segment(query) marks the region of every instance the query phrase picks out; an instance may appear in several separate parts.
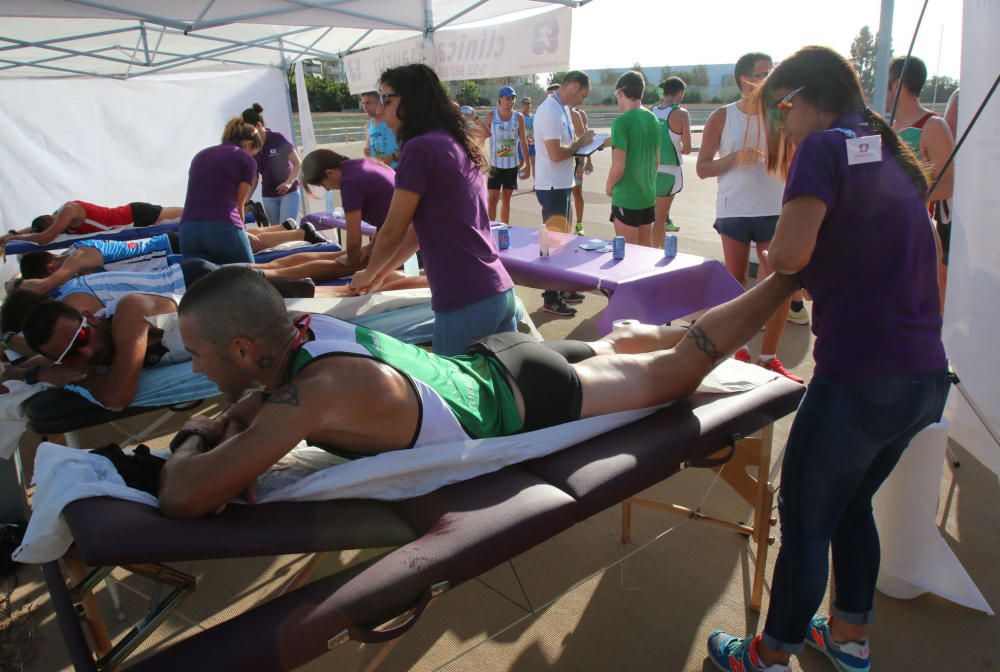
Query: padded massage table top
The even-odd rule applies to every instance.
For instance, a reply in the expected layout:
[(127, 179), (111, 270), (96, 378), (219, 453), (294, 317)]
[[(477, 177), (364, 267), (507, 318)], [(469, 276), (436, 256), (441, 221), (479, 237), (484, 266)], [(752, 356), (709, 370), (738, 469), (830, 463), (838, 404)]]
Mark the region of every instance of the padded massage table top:
[(18, 255), (41, 250), (54, 250), (67, 248), (76, 242), (84, 240), (116, 240), (123, 241), (149, 238), (159, 234), (170, 233), (179, 230), (179, 221), (143, 227), (136, 227), (132, 226), (120, 227), (102, 233), (64, 236), (59, 236), (53, 241), (45, 245), (19, 240), (8, 242), (4, 248), (4, 252), (9, 255), (17, 254)]
[(329, 577), (322, 578), (186, 640), (129, 668), (136, 670), (211, 669), (290, 670), (326, 652), (329, 638), (346, 629), (359, 641), (380, 641), (396, 635), (369, 630), (428, 599), (433, 585), (446, 580), (451, 588), (476, 576), (542, 542), (582, 520), (676, 473), (686, 461), (693, 464), (727, 446), (735, 436), (747, 436), (795, 410), (805, 388), (782, 377), (745, 393), (730, 395), (697, 395), (660, 410), (636, 422), (551, 455), (400, 502), (350, 500), (231, 506), (222, 514), (199, 520), (168, 520), (152, 507), (115, 499), (95, 498), (73, 501), (63, 512), (83, 561), (92, 566), (258, 556), (398, 545), (396, 550)]
[(197, 405), (201, 400), (193, 400), (170, 406), (130, 406), (120, 410), (112, 410), (96, 405), (75, 392), (60, 388), (45, 389), (23, 402), (23, 408), (28, 419), (28, 427), (38, 435), (53, 435), (76, 431), (156, 410), (166, 408), (186, 407), (190, 404)]

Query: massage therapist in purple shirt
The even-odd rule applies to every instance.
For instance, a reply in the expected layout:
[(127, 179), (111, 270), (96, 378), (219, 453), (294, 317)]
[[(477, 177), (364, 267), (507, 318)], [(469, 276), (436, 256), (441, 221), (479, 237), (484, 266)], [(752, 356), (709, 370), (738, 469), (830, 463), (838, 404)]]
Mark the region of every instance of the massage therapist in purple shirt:
[(384, 225), (378, 235), (366, 270), (355, 274), (351, 287), (360, 293), (378, 290), (383, 275), (392, 270), (396, 261), (420, 249), (430, 289), (435, 317), (433, 352), (444, 355), (458, 355), (474, 342), (491, 334), (516, 330), (513, 283), (502, 265), (491, 234), (486, 202), (485, 175), (489, 165), (481, 145), (467, 134), (461, 112), (448, 99), (435, 72), (423, 64), (412, 64), (386, 70), (379, 79), (384, 118), (402, 144), (395, 180), (395, 190)]
[[(916, 159), (884, 121), (866, 106), (860, 84), (850, 62), (826, 47), (806, 47), (780, 63), (757, 92), (758, 119), (767, 119), (768, 167), (786, 179), (781, 213), (768, 254), (774, 273), (798, 276), (814, 300), (815, 373), (797, 413), (785, 448), (779, 502), (782, 542), (774, 570), (768, 614), (762, 637), (736, 638), (717, 630), (708, 640), (712, 661), (723, 670), (787, 670), (790, 654), (799, 653), (804, 641), (826, 653), (838, 670), (870, 671), (866, 625), (870, 623), (880, 556), (878, 536), (872, 513), (872, 498), (916, 433), (941, 418), (949, 385), (941, 327), (934, 234), (925, 203), (928, 183)], [(835, 588), (829, 616), (815, 615), (826, 592), (831, 545)]]
[(256, 128), (261, 137), (262, 147), (255, 157), (259, 173), (262, 179), (261, 190), (261, 201), (269, 220), (273, 224), (278, 224), (290, 218), (297, 221), (301, 202), (301, 194), (297, 178), (300, 170), (300, 159), (294, 145), (281, 133), (266, 127), (263, 115), (263, 107), (258, 103), (254, 103), (252, 107), (242, 111), (243, 120)]
[(261, 149), (262, 141), (256, 128), (239, 117), (234, 117), (227, 124), (224, 130), (221, 144), (204, 149), (196, 154), (190, 165), (187, 193), (180, 228), (182, 255), (202, 258), (217, 264), (250, 263), (254, 261), (243, 218), (244, 205), (251, 191), (257, 170), (257, 165), (253, 157)]

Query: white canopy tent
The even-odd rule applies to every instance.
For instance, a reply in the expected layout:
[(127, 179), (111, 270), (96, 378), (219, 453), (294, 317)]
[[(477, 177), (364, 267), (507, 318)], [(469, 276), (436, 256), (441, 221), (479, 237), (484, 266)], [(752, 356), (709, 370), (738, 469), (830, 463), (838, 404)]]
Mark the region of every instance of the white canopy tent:
[(173, 69), (211, 64), (288, 66), (301, 59), (335, 59), (354, 52), (416, 36), (428, 36), (445, 27), (454, 28), (547, 7), (579, 7), (591, 0), (294, 0), (173, 0), (167, 3), (156, 0), (5, 0), (0, 6), (0, 37), (0, 77), (85, 76), (135, 77)]

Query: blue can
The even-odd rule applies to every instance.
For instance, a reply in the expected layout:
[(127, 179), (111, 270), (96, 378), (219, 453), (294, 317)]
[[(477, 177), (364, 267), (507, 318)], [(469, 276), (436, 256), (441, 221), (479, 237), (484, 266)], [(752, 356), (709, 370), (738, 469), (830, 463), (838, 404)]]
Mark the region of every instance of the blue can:
[(614, 236), (612, 243), (613, 258), (617, 260), (624, 259), (625, 253), (625, 238), (622, 236)]
[(510, 246), (510, 234), (509, 229), (507, 226), (498, 228), (497, 233), (497, 245), (499, 250), (507, 250)]
[(676, 234), (666, 234), (664, 240), (664, 244), (663, 248), (665, 257), (676, 257), (678, 250), (678, 240)]

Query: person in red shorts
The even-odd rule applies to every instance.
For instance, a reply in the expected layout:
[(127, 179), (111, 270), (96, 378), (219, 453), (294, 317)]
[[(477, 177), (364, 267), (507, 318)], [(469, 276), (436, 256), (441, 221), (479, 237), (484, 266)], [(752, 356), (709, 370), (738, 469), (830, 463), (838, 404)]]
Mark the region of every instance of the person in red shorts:
[(47, 214), (36, 217), (29, 228), (11, 232), (0, 237), (0, 246), (14, 240), (22, 240), (43, 245), (50, 243), (60, 234), (77, 234), (98, 233), (126, 226), (144, 227), (158, 224), (166, 220), (179, 219), (182, 213), (182, 207), (166, 207), (140, 202), (136, 202), (116, 207), (105, 207), (78, 200), (67, 202), (51, 215)]

